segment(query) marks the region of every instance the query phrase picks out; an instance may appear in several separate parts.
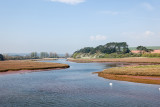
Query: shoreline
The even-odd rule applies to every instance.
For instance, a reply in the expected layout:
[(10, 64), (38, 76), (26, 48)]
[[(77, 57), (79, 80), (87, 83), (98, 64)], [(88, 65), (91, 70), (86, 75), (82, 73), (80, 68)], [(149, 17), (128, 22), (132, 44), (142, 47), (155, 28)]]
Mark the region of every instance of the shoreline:
[(52, 70), (56, 70), (67, 69), (65, 68), (54, 68), (50, 69), (41, 69), (37, 70), (39, 69), (35, 70), (26, 70), (12, 71), (0, 72), (0, 76), (4, 75), (17, 74), (22, 74), (35, 72), (48, 71)]
[(145, 63), (156, 64), (160, 64), (160, 58), (153, 58), (139, 57), (131, 57), (127, 58), (103, 58), (89, 59), (78, 59), (68, 58), (67, 60), (72, 62), (81, 63), (93, 63), (91, 62), (95, 63), (94, 62), (100, 63), (109, 62), (116, 62), (131, 63)]
[(103, 71), (108, 70), (109, 71), (115, 68), (117, 68), (116, 72), (117, 70), (118, 72), (121, 68), (130, 67), (134, 67), (130, 69), (130, 70), (134, 68), (135, 67), (147, 66), (154, 65), (152, 66), (156, 65), (159, 66), (160, 64), (160, 58), (152, 58), (154, 59), (150, 58), (112, 58), (106, 59), (106, 58), (104, 59), (69, 59), (69, 61), (71, 61), (79, 63), (95, 63), (93, 62), (100, 63), (106, 63), (104, 62), (109, 63), (118, 64), (118, 67), (116, 64), (116, 67), (113, 67), (109, 69), (104, 69), (106, 70), (99, 72), (92, 73), (94, 74), (97, 73), (99, 77), (105, 78), (107, 79), (123, 81), (134, 82), (138, 83), (153, 84), (160, 84), (160, 76), (142, 76), (130, 75), (126, 75), (108, 74), (106, 72)]
[(101, 77), (107, 79), (115, 80), (124, 81), (133, 82), (138, 83), (153, 84), (158, 84), (159, 86), (160, 82), (160, 77), (146, 76), (137, 76), (123, 75), (119, 75), (105, 74), (101, 72), (96, 72), (100, 78)]

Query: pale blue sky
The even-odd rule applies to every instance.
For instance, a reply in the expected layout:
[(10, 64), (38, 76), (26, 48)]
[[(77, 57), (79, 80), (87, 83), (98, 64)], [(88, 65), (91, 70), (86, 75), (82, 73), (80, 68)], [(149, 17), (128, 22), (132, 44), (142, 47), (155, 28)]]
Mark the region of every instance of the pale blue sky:
[(130, 47), (135, 46), (141, 45), (150, 46), (160, 46), (160, 0), (0, 0), (0, 49), (0, 53), (28, 53), (34, 51), (40, 52), (43, 51), (51, 52), (64, 53), (68, 52), (71, 53), (81, 48), (85, 47), (101, 45), (105, 44), (109, 42), (122, 42), (124, 41), (128, 43)]

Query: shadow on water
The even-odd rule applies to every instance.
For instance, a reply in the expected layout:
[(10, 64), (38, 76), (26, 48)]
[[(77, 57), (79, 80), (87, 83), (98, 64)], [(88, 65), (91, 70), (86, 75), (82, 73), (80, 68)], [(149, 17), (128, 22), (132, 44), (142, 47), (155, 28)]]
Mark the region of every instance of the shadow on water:
[[(159, 101), (160, 97), (159, 85), (155, 85), (135, 83), (127, 82), (123, 81), (119, 81), (104, 79), (97, 76), (97, 74), (92, 74), (92, 72), (102, 71), (103, 69), (113, 67), (119, 66), (119, 64), (103, 63), (78, 63), (68, 62), (63, 59), (59, 60), (53, 61), (46, 61), (49, 62), (65, 63), (70, 65), (70, 68), (66, 69), (46, 71), (44, 72), (35, 72), (29, 73), (0, 76), (0, 107), (87, 107), (110, 107), (108, 106), (115, 107), (159, 107), (160, 103)], [(112, 83), (112, 85), (109, 84)]]

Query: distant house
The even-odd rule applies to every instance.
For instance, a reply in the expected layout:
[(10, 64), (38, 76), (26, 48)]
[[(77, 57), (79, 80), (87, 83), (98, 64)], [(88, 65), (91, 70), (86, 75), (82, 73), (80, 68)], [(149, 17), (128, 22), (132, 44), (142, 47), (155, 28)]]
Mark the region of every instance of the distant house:
[(152, 53), (160, 53), (160, 50), (153, 50), (155, 51), (151, 52)]
[(140, 53), (140, 51), (138, 50), (131, 50), (132, 53)]
[[(150, 53), (160, 53), (160, 50), (154, 50)], [(135, 53), (140, 53), (140, 51), (138, 50), (133, 50), (130, 52)]]

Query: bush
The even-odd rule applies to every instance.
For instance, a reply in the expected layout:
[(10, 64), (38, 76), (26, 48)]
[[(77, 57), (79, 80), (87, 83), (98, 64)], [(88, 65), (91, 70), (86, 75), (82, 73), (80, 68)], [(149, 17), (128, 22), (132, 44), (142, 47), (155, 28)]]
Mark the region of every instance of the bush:
[(1, 53), (0, 55), (0, 61), (3, 61), (4, 59), (4, 57)]
[(142, 54), (142, 57), (160, 57), (160, 54), (158, 53), (146, 53)]
[(114, 53), (110, 54), (106, 54), (102, 57), (101, 55), (101, 58), (119, 58), (132, 57), (140, 57), (140, 54), (135, 54), (131, 53), (121, 54)]

